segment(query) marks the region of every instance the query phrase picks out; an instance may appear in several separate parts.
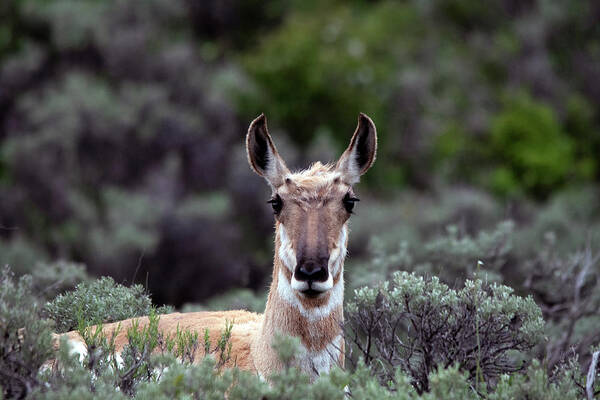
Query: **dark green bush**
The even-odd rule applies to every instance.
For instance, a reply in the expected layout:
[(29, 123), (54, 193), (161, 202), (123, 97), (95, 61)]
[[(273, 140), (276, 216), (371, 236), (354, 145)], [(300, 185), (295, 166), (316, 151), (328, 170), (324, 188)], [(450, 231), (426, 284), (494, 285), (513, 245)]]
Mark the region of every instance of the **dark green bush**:
[(508, 99), (502, 112), (493, 119), (491, 126), (491, 148), (494, 156), (500, 164), (494, 171), (492, 178), (492, 187), (499, 192), (506, 194), (518, 192), (532, 193), (541, 196), (545, 196), (552, 190), (564, 184), (569, 177), (578, 178), (577, 174), (582, 172), (573, 168), (575, 159), (575, 144), (565, 131), (552, 108), (523, 95), (519, 95)]
[[(335, 138), (340, 146), (345, 146), (358, 112), (364, 111), (383, 124), (385, 99), (389, 96), (391, 87), (386, 87), (387, 78), (394, 71), (395, 55), (385, 39), (391, 35), (396, 36), (405, 44), (420, 28), (416, 20), (417, 16), (411, 7), (388, 3), (382, 3), (374, 7), (365, 7), (359, 11), (342, 3), (324, 2), (318, 6), (319, 12), (305, 13), (300, 7), (288, 17), (286, 24), (264, 38), (257, 49), (247, 55), (242, 62), (257, 89), (242, 95), (242, 111), (252, 116), (263, 110), (268, 110), (274, 121), (287, 129), (296, 143), (305, 146), (314, 138), (316, 132), (325, 132)], [(386, 131), (381, 130), (380, 136), (385, 139)]]
[(511, 241), (514, 224), (510, 220), (499, 223), (492, 231), (481, 231), (474, 237), (460, 232), (458, 226), (453, 225), (447, 226), (445, 234), (424, 244), (421, 255), (417, 258), (419, 262), (417, 270), (430, 273), (441, 277), (445, 282), (450, 282), (454, 279), (472, 277), (478, 268), (482, 269), (486, 280), (491, 281), (501, 280), (500, 270), (506, 263), (512, 249)]
[(46, 256), (41, 248), (33, 243), (33, 242), (19, 235), (17, 235), (8, 240), (0, 240), (0, 265), (7, 265), (11, 266), (11, 270), (18, 276), (26, 274), (31, 274), (34, 270), (34, 266), (38, 263), (44, 263), (46, 260)]

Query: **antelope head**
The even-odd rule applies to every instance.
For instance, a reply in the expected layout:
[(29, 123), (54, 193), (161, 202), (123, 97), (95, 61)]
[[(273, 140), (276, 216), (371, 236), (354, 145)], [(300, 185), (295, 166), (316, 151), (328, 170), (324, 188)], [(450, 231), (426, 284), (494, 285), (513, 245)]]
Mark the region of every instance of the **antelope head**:
[(277, 150), (269, 133), (265, 116), (261, 115), (252, 122), (248, 131), (246, 144), (249, 163), (255, 172), (266, 179), (272, 190), (272, 195), (269, 201), (273, 209), (276, 225), (276, 236), (274, 281), (279, 279), (280, 294), (291, 301), (297, 300), (306, 306), (320, 306), (328, 301), (333, 288), (337, 285), (343, 288), (343, 263), (346, 253), (348, 230), (347, 224), (358, 199), (353, 190), (353, 186), (372, 165), (375, 159), (377, 142), (375, 125), (369, 117), (361, 113), (358, 119), (358, 124), (348, 147), (335, 164), (323, 165), (317, 162), (305, 171), (290, 172)]

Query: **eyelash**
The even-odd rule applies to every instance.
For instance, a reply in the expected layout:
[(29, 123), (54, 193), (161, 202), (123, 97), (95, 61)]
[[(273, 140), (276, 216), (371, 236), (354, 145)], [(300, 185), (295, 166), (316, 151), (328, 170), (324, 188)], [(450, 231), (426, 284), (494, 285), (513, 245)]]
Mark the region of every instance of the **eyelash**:
[(276, 197), (273, 198), (267, 202), (271, 204), (275, 215), (278, 215), (281, 211), (283, 204), (281, 197), (277, 194)]
[(347, 192), (342, 201), (347, 212), (351, 214), (353, 213), (354, 203), (360, 201), (360, 199), (353, 197), (351, 197), (349, 193), (348, 194)]

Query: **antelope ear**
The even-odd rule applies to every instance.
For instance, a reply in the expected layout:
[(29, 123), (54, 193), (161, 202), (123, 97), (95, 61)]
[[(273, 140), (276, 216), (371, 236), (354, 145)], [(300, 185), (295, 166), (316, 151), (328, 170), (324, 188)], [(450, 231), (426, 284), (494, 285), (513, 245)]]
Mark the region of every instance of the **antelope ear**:
[(376, 128), (373, 122), (367, 115), (360, 113), (358, 119), (358, 124), (349, 145), (336, 164), (336, 170), (341, 173), (343, 178), (348, 184), (352, 185), (359, 182), (361, 176), (373, 165), (376, 156), (377, 142)]
[(268, 132), (266, 118), (263, 113), (250, 124), (246, 139), (246, 144), (248, 160), (251, 167), (257, 174), (265, 178), (274, 189), (284, 183), (285, 178), (289, 171), (283, 160), (279, 155), (275, 146)]

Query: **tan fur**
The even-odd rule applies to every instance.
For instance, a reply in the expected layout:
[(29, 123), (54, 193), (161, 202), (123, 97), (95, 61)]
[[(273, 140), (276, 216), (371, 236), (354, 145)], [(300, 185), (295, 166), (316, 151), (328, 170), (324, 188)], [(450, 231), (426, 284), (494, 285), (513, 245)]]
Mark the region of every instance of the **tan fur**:
[[(259, 116), (250, 126), (247, 139), (248, 159), (252, 169), (267, 180), (273, 190), (273, 195), (283, 200), (283, 209), (276, 217), (275, 253), (272, 280), (264, 315), (241, 311), (178, 313), (160, 316), (159, 329), (164, 335), (171, 336), (179, 329), (197, 331), (202, 338), (204, 330), (208, 329), (213, 348), (228, 321), (233, 322), (231, 359), (225, 365), (255, 372), (266, 378), (283, 367), (272, 347), (273, 338), (279, 333), (299, 337), (304, 352), (297, 357), (298, 366), (314, 378), (334, 364), (344, 365), (344, 342), (341, 335), (341, 324), (343, 320), (343, 265), (347, 243), (347, 221), (350, 216), (343, 203), (344, 196), (353, 195), (352, 186), (374, 161), (376, 146), (375, 128), (370, 119), (361, 113), (359, 124), (348, 148), (336, 165), (315, 163), (303, 171), (291, 173), (279, 155), (268, 132), (264, 115)], [(294, 269), (299, 248), (316, 250), (328, 254), (330, 258), (328, 284), (316, 298), (304, 295), (303, 289), (292, 289), (291, 284), (306, 284), (294, 280)], [(109, 337), (120, 323), (121, 329), (116, 338), (116, 347), (119, 353), (127, 342), (127, 328), (131, 327), (133, 318), (121, 322), (103, 325), (103, 330)], [(82, 342), (81, 338), (75, 331), (65, 334), (71, 341)], [(362, 158), (368, 161), (358, 166), (357, 151), (368, 151)], [(149, 322), (146, 316), (139, 319), (141, 327)], [(200, 349), (196, 362), (204, 355)], [(282, 256), (281, 251), (293, 252)]]
[[(224, 366), (231, 367), (235, 366), (245, 370), (254, 370), (250, 356), (250, 345), (251, 339), (262, 322), (262, 315), (245, 311), (235, 311), (196, 312), (188, 313), (174, 313), (160, 316), (159, 323), (159, 332), (172, 337), (178, 329), (198, 332), (200, 337), (203, 338), (204, 330), (208, 329), (212, 347), (214, 348), (225, 326), (226, 321), (234, 322), (231, 336), (232, 352), (233, 356)], [(119, 354), (128, 342), (127, 331), (131, 327), (134, 320), (139, 321), (139, 328), (146, 326), (148, 322), (148, 317), (140, 317), (103, 325), (103, 333), (110, 338), (119, 327), (115, 342), (116, 350)], [(65, 334), (72, 341), (83, 341), (77, 331), (72, 331)], [(204, 355), (204, 350), (200, 346), (195, 360), (200, 360)]]

